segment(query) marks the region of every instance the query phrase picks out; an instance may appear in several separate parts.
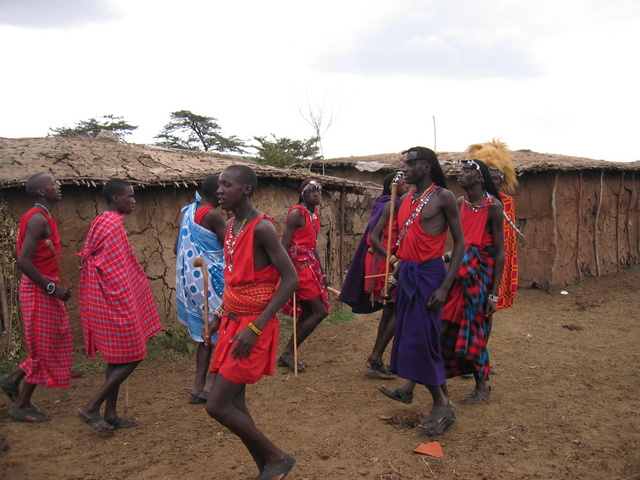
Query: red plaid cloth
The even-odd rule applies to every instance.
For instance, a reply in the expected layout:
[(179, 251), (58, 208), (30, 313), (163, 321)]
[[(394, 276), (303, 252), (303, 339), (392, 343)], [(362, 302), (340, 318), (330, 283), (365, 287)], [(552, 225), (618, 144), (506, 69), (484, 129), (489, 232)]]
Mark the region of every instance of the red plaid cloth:
[[(518, 267), (517, 244), (517, 233), (505, 218), (504, 223), (504, 237), (505, 253), (504, 264), (501, 281), (499, 289), (499, 300), (497, 306), (498, 310), (504, 309), (512, 307), (514, 303), (514, 299), (518, 286)], [(511, 222), (515, 225), (515, 204), (512, 197), (501, 193), (501, 199), (505, 213)]]
[[(316, 217), (314, 221), (308, 210), (299, 204), (288, 210), (300, 209), (302, 215), (305, 219), (305, 226), (296, 229), (288, 252), (291, 259), (298, 272), (300, 282), (296, 291), (299, 300), (311, 300), (316, 297), (315, 292), (320, 296), (326, 311), (329, 312), (330, 306), (327, 291), (323, 279), (322, 269), (318, 260), (315, 255), (315, 249), (317, 245), (317, 239), (320, 229), (320, 218), (316, 208)], [(284, 315), (293, 317), (293, 299), (289, 300), (281, 310)], [(297, 319), (302, 315), (303, 309), (301, 302), (297, 302), (296, 309)]]
[(110, 363), (127, 363), (143, 359), (146, 354), (146, 341), (161, 330), (161, 322), (146, 275), (136, 258), (122, 223), (123, 214), (111, 211), (107, 211), (96, 217), (89, 230), (83, 251), (78, 254), (83, 260), (79, 289), (78, 300), (83, 327), (87, 355), (94, 357), (96, 350), (101, 352), (104, 359)]
[[(70, 384), (73, 348), (73, 343), (69, 319), (64, 302), (46, 293), (40, 286), (23, 276), (20, 284), (19, 293), (23, 319), (25, 344), (30, 356), (19, 366), (26, 374), (25, 381), (33, 384), (56, 388), (68, 388)], [(57, 278), (51, 278), (53, 282), (58, 283)]]

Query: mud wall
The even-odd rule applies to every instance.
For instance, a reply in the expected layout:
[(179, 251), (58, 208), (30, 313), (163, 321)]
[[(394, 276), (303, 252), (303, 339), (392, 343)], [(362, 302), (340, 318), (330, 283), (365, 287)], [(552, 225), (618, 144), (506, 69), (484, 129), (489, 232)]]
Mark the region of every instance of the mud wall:
[[(174, 246), (180, 219), (180, 209), (193, 201), (195, 188), (177, 188), (172, 186), (139, 188), (135, 190), (136, 208), (132, 214), (125, 217), (124, 224), (137, 256), (148, 276), (165, 328), (175, 320), (175, 263)], [(322, 228), (318, 248), (324, 265), (334, 286), (339, 289), (342, 282), (342, 273), (346, 268), (366, 223), (371, 202), (370, 196), (325, 191), (321, 207)], [(67, 281), (76, 294), (80, 272), (80, 260), (77, 254), (82, 248), (85, 236), (93, 219), (107, 207), (98, 188), (64, 185), (62, 189), (63, 199), (51, 210), (58, 223), (62, 242), (61, 264)], [(281, 235), (288, 209), (299, 201), (297, 189), (280, 183), (260, 180), (254, 199), (254, 204), (258, 210), (268, 213), (275, 220)], [(33, 203), (20, 188), (3, 190), (2, 195), (16, 224)], [(77, 300), (75, 296), (67, 303), (77, 345), (81, 345), (82, 339)], [(20, 274), (14, 269), (8, 281), (18, 284)]]
[[(516, 206), (516, 224), (525, 237), (518, 236), (519, 268), (519, 286), (523, 288), (534, 287), (550, 290), (558, 289), (590, 277), (600, 276), (615, 273), (626, 267), (640, 263), (640, 173), (633, 170), (583, 170), (555, 171), (526, 171), (519, 178), (520, 185), (513, 195)], [(333, 169), (344, 178), (381, 184), (386, 172), (360, 172), (353, 168)], [(448, 186), (456, 197), (463, 194), (454, 175), (447, 178)], [(372, 191), (371, 199), (380, 192)]]

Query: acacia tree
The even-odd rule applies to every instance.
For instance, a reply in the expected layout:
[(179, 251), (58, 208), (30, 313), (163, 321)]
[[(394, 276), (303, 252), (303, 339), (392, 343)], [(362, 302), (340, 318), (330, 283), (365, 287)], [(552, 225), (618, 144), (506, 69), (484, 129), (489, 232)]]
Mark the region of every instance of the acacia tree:
[(246, 147), (245, 143), (236, 136), (225, 137), (220, 134), (221, 128), (215, 118), (198, 115), (186, 109), (170, 113), (171, 120), (155, 138), (162, 140), (154, 144), (156, 145), (171, 148), (175, 148), (196, 151), (234, 152), (243, 153)]
[(253, 136), (254, 139), (259, 145), (250, 147), (256, 150), (257, 154), (253, 159), (259, 163), (266, 164), (278, 167), (286, 167), (309, 160), (317, 158), (319, 151), (316, 138), (312, 138), (307, 140), (293, 140), (286, 137), (278, 138), (272, 133), (269, 138), (262, 136)]
[(122, 142), (125, 136), (130, 134), (139, 127), (132, 125), (125, 121), (123, 117), (110, 115), (103, 115), (100, 119), (92, 118), (78, 122), (75, 127), (68, 127), (50, 128), (50, 132), (48, 136), (72, 137), (81, 134), (86, 133), (94, 137), (98, 136), (100, 130), (105, 130), (114, 133)]

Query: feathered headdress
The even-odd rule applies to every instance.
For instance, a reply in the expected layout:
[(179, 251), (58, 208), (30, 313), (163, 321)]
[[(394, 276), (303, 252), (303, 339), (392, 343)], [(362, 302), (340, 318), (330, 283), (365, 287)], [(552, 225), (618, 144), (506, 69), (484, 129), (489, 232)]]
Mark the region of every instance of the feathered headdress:
[(512, 155), (510, 150), (504, 142), (495, 139), (491, 142), (481, 143), (470, 145), (466, 151), (468, 158), (480, 160), (487, 164), (490, 168), (499, 170), (503, 176), (502, 190), (506, 193), (513, 193), (518, 183), (516, 174), (512, 159)]

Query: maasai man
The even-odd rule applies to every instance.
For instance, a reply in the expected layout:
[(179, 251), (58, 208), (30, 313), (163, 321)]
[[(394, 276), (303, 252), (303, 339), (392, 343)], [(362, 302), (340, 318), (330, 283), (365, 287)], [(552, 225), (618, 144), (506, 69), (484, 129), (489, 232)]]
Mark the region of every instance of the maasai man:
[(504, 219), (503, 225), (505, 256), (502, 278), (498, 292), (499, 298), (497, 306), (498, 310), (513, 307), (515, 294), (518, 286), (518, 265), (515, 208), (514, 198), (507, 194), (515, 192), (518, 183), (511, 152), (505, 143), (497, 140), (491, 142), (471, 145), (467, 150), (468, 158), (476, 158), (488, 165), (492, 180), (499, 192), (499, 198), (503, 205)]
[[(122, 223), (124, 215), (131, 214), (135, 206), (134, 191), (131, 183), (121, 179), (111, 179), (103, 186), (103, 194), (108, 204), (107, 210), (95, 218), (87, 234), (83, 250), (78, 254), (82, 259), (82, 271), (80, 279), (78, 304), (81, 316), (87, 355), (94, 357), (98, 350), (106, 362), (106, 381), (94, 396), (76, 412), (77, 416), (90, 426), (104, 433), (113, 434), (115, 429), (137, 426), (136, 419), (117, 416), (117, 402), (120, 384), (127, 379), (146, 355), (146, 341), (161, 330), (161, 323), (147, 277), (137, 259)], [(104, 416), (99, 415), (102, 403), (105, 403)]]
[[(412, 403), (414, 385), (418, 383), (426, 386), (433, 398), (433, 406), (429, 414), (416, 429), (428, 436), (439, 435), (456, 422), (455, 405), (450, 401), (446, 390), (444, 369), (440, 345), (441, 310), (454, 279), (464, 248), (464, 239), (458, 215), (455, 197), (446, 187), (446, 179), (434, 152), (425, 147), (414, 147), (404, 152), (403, 172), (407, 183), (415, 185), (415, 192), (406, 194), (398, 213), (398, 224), (399, 228), (397, 256), (399, 260), (398, 267), (388, 280), (393, 285), (397, 283), (396, 311), (397, 321), (391, 356), (391, 371), (408, 380), (402, 387), (390, 388), (383, 385), (378, 389), (392, 399), (406, 403)], [(447, 271), (442, 260), (447, 234), (448, 229), (454, 241), (452, 268)]]
[(201, 267), (194, 267), (194, 258), (201, 258), (205, 261), (209, 280), (208, 296), (209, 314), (209, 321), (211, 321), (217, 308), (221, 305), (224, 285), (223, 271), (224, 265), (223, 246), (225, 231), (225, 221), (220, 211), (216, 208), (218, 204), (216, 193), (218, 186), (218, 175), (210, 175), (204, 179), (201, 187), (202, 197), (196, 191), (196, 201), (182, 209), (183, 215), (176, 243), (176, 291), (177, 317), (180, 322), (187, 326), (191, 338), (198, 343), (196, 358), (196, 370), (194, 384), (188, 400), (191, 404), (205, 403), (211, 386), (206, 384), (213, 347), (217, 339), (217, 334), (206, 344), (202, 337), (202, 330), (204, 326), (204, 297), (203, 278)]
[(488, 400), (492, 389), (487, 384), (490, 371), (489, 357), (486, 342), (489, 326), (487, 319), (497, 310), (498, 294), (504, 258), (503, 211), (498, 192), (490, 176), (488, 167), (481, 160), (464, 160), (457, 181), (466, 193), (457, 200), (465, 241), (465, 253), (442, 314), (442, 349), (447, 378), (473, 373), (476, 384), (474, 390), (461, 401), (466, 404), (477, 404)]
[(273, 375), (275, 368), (279, 330), (277, 313), (293, 293), (298, 283), (296, 271), (286, 251), (280, 243), (274, 221), (253, 207), (251, 199), (257, 185), (256, 173), (250, 168), (242, 165), (232, 165), (220, 174), (218, 193), (220, 207), (233, 212), (234, 216), (228, 223), (224, 249), (226, 267), (224, 271), (225, 281), (222, 315), (212, 322), (206, 340), (219, 329), (219, 341), (213, 355), (211, 371), (214, 375), (212, 388), (205, 408), (211, 416), (238, 436), (248, 449), (260, 472), (257, 480), (283, 479), (293, 468), (297, 460), (279, 448), (257, 428), (247, 408), (245, 397), (246, 385), (256, 383), (265, 375)]
[[(26, 183), (26, 190), (29, 197), (35, 201), (34, 205), (20, 220), (16, 251), (18, 268), (23, 273), (19, 290), (19, 296), (22, 312), (24, 331), (24, 338), (28, 356), (14, 372), (0, 378), (0, 388), (13, 404), (8, 412), (13, 419), (34, 423), (50, 420), (50, 416), (39, 410), (30, 400), (37, 386), (42, 385), (54, 388), (68, 388), (70, 384), (73, 346), (70, 324), (64, 301), (70, 298), (72, 292), (58, 282), (59, 270), (54, 256), (45, 243), (48, 239), (52, 242), (58, 258), (60, 254), (61, 241), (57, 225), (50, 212), (52, 208), (61, 198), (61, 189), (53, 177), (45, 172), (30, 176)], [(24, 378), (24, 384), (20, 390), (19, 385)]]
[[(397, 212), (403, 195), (407, 193), (408, 187), (401, 172), (392, 172), (384, 178), (382, 195), (376, 198), (373, 203), (368, 224), (347, 272), (339, 300), (349, 305), (354, 313), (369, 313), (382, 309), (382, 313), (372, 353), (365, 363), (365, 377), (388, 379), (396, 377), (383, 362), (382, 357), (394, 334), (396, 322), (395, 309), (395, 290), (385, 303), (383, 297), (385, 280), (384, 276), (385, 272), (393, 272), (396, 259), (395, 255), (398, 231)], [(397, 187), (394, 210), (395, 212), (391, 229), (391, 263), (387, 269), (386, 263), (389, 238), (389, 224), (391, 208), (391, 190), (393, 182)], [(375, 275), (379, 276), (371, 278), (367, 278)]]
[[(320, 183), (314, 180), (308, 179), (300, 184), (300, 203), (291, 208), (288, 213), (282, 238), (282, 245), (288, 251), (298, 273), (299, 283), (296, 293), (297, 299), (297, 326), (296, 347), (299, 347), (329, 313), (329, 304), (326, 287), (328, 283), (328, 279), (321, 265), (317, 249), (317, 241), (320, 231), (320, 215), (317, 207), (320, 203), (322, 198), (322, 187)], [(278, 360), (278, 365), (288, 367), (295, 371), (294, 352), (294, 339), (292, 335)], [(293, 316), (293, 303), (290, 299), (283, 311), (284, 315)], [(308, 365), (298, 359), (298, 372), (304, 371)]]

